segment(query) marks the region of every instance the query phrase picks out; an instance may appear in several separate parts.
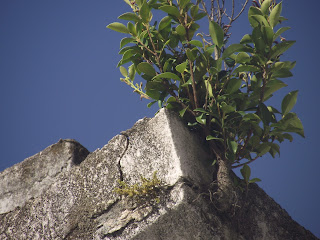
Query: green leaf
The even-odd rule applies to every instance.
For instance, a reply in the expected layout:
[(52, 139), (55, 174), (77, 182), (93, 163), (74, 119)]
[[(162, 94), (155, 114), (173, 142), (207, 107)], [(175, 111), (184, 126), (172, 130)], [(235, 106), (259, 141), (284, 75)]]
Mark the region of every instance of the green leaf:
[(295, 113), (290, 112), (283, 116), (283, 117), (279, 122), (272, 124), (272, 128), (273, 126), (275, 128), (274, 132), (281, 132), (279, 133), (287, 132), (291, 132), (296, 133), (303, 137), (305, 137), (304, 134), (304, 129), (300, 119), (299, 119)]
[(186, 34), (186, 31), (184, 27), (180, 24), (180, 25), (177, 26), (176, 29), (175, 29), (178, 34), (178, 35), (183, 36), (187, 35)]
[(214, 21), (210, 21), (212, 22), (209, 22), (209, 32), (213, 42), (220, 50), (223, 45), (224, 36), (224, 32), (222, 28), (221, 28), (219, 24)]
[(230, 105), (228, 105), (224, 102), (222, 102), (220, 106), (220, 107), (224, 113), (225, 114), (232, 112), (236, 111), (234, 110), (236, 109), (232, 106)]
[(222, 59), (227, 59), (225, 58), (231, 57), (229, 56), (236, 52), (251, 52), (251, 49), (248, 47), (241, 44), (233, 44), (231, 45), (225, 49), (222, 55)]
[(258, 15), (252, 15), (251, 17), (256, 21), (258, 21), (256, 22), (262, 26), (269, 26), (269, 24), (266, 18), (264, 17), (266, 16)]
[(263, 0), (265, 1), (261, 4), (261, 8), (260, 8), (262, 13), (265, 15), (268, 15), (269, 13), (269, 8), (271, 4), (271, 0)]
[(281, 114), (277, 109), (271, 106), (268, 106), (269, 111), (273, 113)]
[(186, 52), (188, 58), (191, 62), (195, 61), (196, 57), (197, 57), (197, 53), (194, 52), (196, 51), (192, 51), (192, 50), (188, 48), (187, 47)]
[(270, 143), (266, 142), (268, 143), (263, 143), (259, 145), (256, 149), (258, 156), (260, 157), (264, 155), (270, 151), (271, 147)]
[(137, 15), (133, 13), (127, 12), (129, 13), (125, 13), (119, 16), (118, 19), (132, 21), (137, 22), (141, 21), (141, 18)]
[(199, 112), (207, 114), (208, 114), (210, 113), (202, 108), (197, 108), (192, 111), (197, 112)]
[(192, 23), (188, 32), (188, 35), (189, 39), (192, 39), (194, 35), (194, 34), (200, 27), (200, 25), (196, 23)]
[[(281, 67), (283, 68), (287, 68), (286, 69), (290, 70), (294, 68), (296, 64), (296, 61), (292, 62), (288, 61), (284, 61), (286, 62), (282, 62), (285, 64)], [(274, 64), (277, 65), (277, 64), (278, 63)]]
[(260, 103), (259, 106), (260, 113), (260, 117), (263, 122), (265, 125), (269, 125), (269, 124), (272, 120), (272, 114), (269, 110), (264, 103)]
[(282, 16), (279, 17), (279, 22), (287, 21), (288, 19)]
[[(258, 135), (254, 135), (250, 138), (249, 142), (250, 146), (254, 148), (258, 146), (259, 145), (261, 140), (260, 139), (260, 134), (256, 134)], [(257, 124), (254, 124), (254, 126), (257, 126)], [(261, 131), (262, 133), (262, 130)]]
[(206, 137), (207, 142), (208, 141), (212, 140), (216, 140), (221, 142), (225, 141), (221, 138), (214, 137), (210, 135)]
[(147, 0), (136, 0), (135, 3), (139, 6), (137, 7), (141, 8), (142, 4)]
[(123, 33), (129, 33), (129, 31), (126, 26), (121, 23), (117, 22), (115, 22), (110, 24), (106, 27), (108, 28), (115, 31)]
[(291, 120), (287, 127), (286, 131), (291, 132), (293, 132), (299, 134), (300, 136), (305, 137), (304, 133), (304, 129), (301, 121), (297, 116), (295, 118)]
[(237, 63), (246, 63), (250, 61), (250, 57), (247, 53), (243, 52), (240, 52), (237, 56), (235, 60)]
[(283, 42), (282, 42), (278, 44), (273, 47), (272, 46), (270, 58), (274, 58), (280, 55), (289, 49), (296, 41), (285, 41)]
[(283, 27), (279, 29), (274, 35), (273, 41), (275, 41), (281, 34), (290, 29), (292, 28), (289, 27)]
[(189, 107), (188, 106), (180, 111), (179, 112), (180, 117), (184, 117), (184, 115), (186, 111)]
[(151, 19), (152, 16), (151, 13), (148, 3), (145, 1), (144, 1), (140, 9), (139, 13), (144, 23), (148, 23)]
[(130, 37), (131, 38), (123, 38), (120, 43), (120, 48), (123, 48), (125, 45), (134, 41), (134, 39)]
[(161, 92), (166, 90), (166, 88), (161, 82), (153, 81), (155, 82), (150, 81), (146, 83), (146, 90), (153, 90)]
[(275, 79), (276, 80), (271, 80), (267, 83), (264, 93), (264, 97), (263, 101), (264, 101), (272, 94), (276, 91), (282, 88), (287, 86), (288, 85), (279, 80)]
[(131, 34), (135, 37), (137, 36), (137, 32), (135, 26), (132, 22), (128, 22), (127, 27), (127, 28)]
[(283, 78), (292, 77), (293, 75), (290, 71), (290, 70), (283, 68), (281, 69), (280, 69), (272, 74), (272, 77), (277, 78)]
[(236, 62), (235, 61), (235, 60), (231, 58), (228, 58), (224, 60), (228, 67), (230, 67), (230, 68), (234, 66)]
[(183, 73), (186, 69), (188, 63), (186, 62), (188, 61), (184, 62), (176, 66), (176, 70), (180, 73)]
[(118, 55), (119, 54), (123, 54), (122, 55), (127, 51), (131, 49), (134, 50), (138, 51), (140, 49), (138, 47), (134, 46), (128, 46), (123, 48), (119, 51)]
[(191, 77), (188, 81), (181, 85), (181, 87), (188, 87), (188, 86), (192, 85), (192, 79)]
[(272, 28), (270, 27), (262, 27), (262, 31), (263, 35), (266, 45), (270, 46), (271, 47), (273, 43), (274, 33)]
[(129, 78), (133, 81), (135, 77), (136, 71), (134, 64), (133, 64), (131, 65), (130, 65), (128, 69), (129, 73)]
[(153, 77), (156, 76), (156, 72), (152, 65), (151, 64), (146, 62), (141, 62), (143, 63), (139, 63), (137, 66), (138, 70), (148, 75)]
[(251, 6), (249, 9), (248, 14), (248, 19), (250, 23), (253, 28), (258, 26), (259, 24), (256, 20), (252, 18), (252, 16), (257, 15), (263, 15), (259, 8)]
[(252, 178), (254, 179), (249, 180), (249, 183), (252, 183), (261, 182), (261, 179), (257, 178)]
[(177, 7), (173, 6), (163, 6), (159, 7), (159, 10), (161, 10), (165, 12), (178, 18), (180, 17), (180, 13)]
[(196, 14), (198, 14), (199, 8), (199, 6), (197, 5), (193, 5), (190, 10), (191, 17), (194, 18), (195, 18)]
[(249, 180), (251, 175), (251, 171), (250, 167), (246, 164), (240, 169), (240, 171), (246, 183), (249, 183)]
[(259, 116), (253, 113), (249, 113), (247, 114), (243, 117), (244, 122), (245, 121), (255, 121), (259, 123), (261, 120)]
[(206, 118), (205, 114), (201, 114), (200, 116), (196, 117), (196, 121), (201, 124), (204, 125), (206, 124)]
[(261, 28), (259, 27), (255, 27), (252, 32), (252, 39), (254, 43), (255, 47), (257, 50), (259, 52), (264, 54), (265, 53), (266, 45), (265, 40), (264, 42), (263, 36), (261, 30)]
[(157, 82), (154, 82), (148, 81), (145, 88), (146, 90), (146, 94), (151, 98), (155, 100), (160, 100), (161, 98), (161, 93), (164, 89), (164, 88), (161, 83)]
[(119, 67), (121, 74), (125, 77), (129, 76), (128, 75), (128, 72), (126, 68), (122, 66)]
[(180, 81), (181, 79), (175, 74), (170, 72), (167, 72), (159, 74), (153, 78), (153, 80), (156, 79), (164, 78), (169, 79), (178, 80)]
[(294, 91), (293, 91), (286, 95), (283, 100), (281, 106), (283, 116), (284, 114), (285, 116), (288, 112), (289, 113), (296, 103), (298, 94), (298, 90)]
[(136, 52), (134, 49), (130, 49), (128, 50), (123, 54), (123, 58), (122, 59), (124, 60), (128, 59), (133, 56)]
[(282, 9), (282, 2), (281, 2), (275, 6), (272, 10), (270, 14), (269, 21), (271, 27), (273, 28), (279, 23), (279, 19)]
[(148, 109), (149, 108), (157, 102), (158, 101), (153, 101), (149, 103), (147, 105)]
[(131, 0), (124, 0), (131, 8), (132, 5), (130, 1)]
[(212, 87), (209, 81), (210, 80), (204, 80), (205, 85), (206, 89), (206, 93), (207, 92), (209, 97), (213, 97), (213, 92)]
[(288, 134), (289, 133), (284, 133), (283, 136), (284, 138), (289, 140), (291, 143), (293, 140), (293, 139), (292, 135)]
[(240, 44), (244, 44), (253, 43), (253, 42), (250, 35), (249, 34), (245, 34), (247, 35), (244, 35), (242, 39), (240, 40)]
[(146, 90), (146, 94), (151, 98), (158, 101), (159, 100), (160, 100), (161, 93), (157, 91), (151, 90)]
[(233, 71), (234, 74), (241, 72), (259, 72), (260, 70), (261, 69), (255, 66), (249, 65), (242, 65), (240, 66)]
[(205, 12), (201, 12), (197, 14), (196, 15), (194, 18), (195, 21), (197, 21), (203, 18), (204, 17), (208, 16), (207, 15)]
[(240, 88), (242, 83), (242, 79), (237, 78), (234, 78), (230, 79), (230, 80), (227, 86), (227, 90), (226, 90), (228, 94), (231, 94), (235, 92)]
[(212, 55), (215, 50), (215, 46), (213, 44), (212, 46), (206, 47), (205, 48), (205, 53), (209, 55)]
[(233, 154), (236, 154), (238, 147), (238, 146), (237, 142), (233, 141), (228, 141), (228, 146), (230, 150), (231, 150)]
[(170, 25), (172, 18), (169, 16), (164, 16), (166, 17), (162, 18), (159, 24), (159, 26), (158, 30), (160, 31), (164, 29), (169, 25)]
[(187, 6), (186, 5), (191, 1), (189, 0), (180, 0), (179, 3), (180, 8), (183, 9)]
[(176, 48), (178, 46), (179, 42), (179, 40), (180, 36), (176, 34), (171, 34), (170, 38), (168, 39), (170, 40), (169, 45), (171, 48)]
[(172, 96), (168, 98), (166, 102), (169, 103), (176, 103), (177, 101), (175, 97)]
[(194, 45), (198, 47), (203, 47), (203, 45), (201, 41), (197, 40), (193, 40), (189, 41), (189, 45), (190, 44)]
[(269, 152), (274, 159), (276, 156), (277, 153), (280, 157), (280, 146), (278, 144), (274, 143), (270, 143), (271, 148)]

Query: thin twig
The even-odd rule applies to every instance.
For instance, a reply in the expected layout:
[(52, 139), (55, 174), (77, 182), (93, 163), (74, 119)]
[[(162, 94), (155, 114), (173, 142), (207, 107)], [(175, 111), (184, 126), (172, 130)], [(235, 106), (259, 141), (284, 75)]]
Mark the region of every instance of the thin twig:
[(198, 101), (196, 87), (194, 75), (193, 70), (193, 65), (190, 59), (189, 58), (190, 73), (192, 81), (192, 86), (194, 98), (195, 108), (198, 108), (199, 104), (198, 106)]
[(232, 169), (240, 167), (245, 165), (248, 164), (252, 163), (254, 161), (260, 157), (261, 156), (256, 156), (255, 158), (249, 161), (238, 165), (232, 166)]
[(248, 145), (250, 139), (253, 132), (253, 130), (251, 129), (247, 136), (246, 140), (245, 140), (244, 144), (239, 151), (235, 159), (237, 160), (240, 156), (243, 151), (247, 146), (247, 143)]
[(154, 42), (153, 42), (151, 34), (149, 28), (148, 24), (146, 27), (148, 34), (149, 37), (153, 48), (155, 54), (154, 54), (158, 65), (161, 73), (162, 72), (163, 72), (160, 62), (160, 59), (157, 53), (157, 49), (158, 50), (155, 46)]
[(215, 10), (214, 3), (215, 0), (211, 0), (211, 14), (210, 15), (211, 21), (214, 21), (214, 14)]
[(142, 45), (145, 49), (155, 56), (156, 56), (156, 53), (154, 52), (144, 44), (141, 40), (137, 38), (138, 39), (136, 39), (138, 43)]
[(247, 4), (248, 4), (249, 0), (246, 0), (246, 1), (242, 7), (242, 8), (238, 14), (235, 18), (233, 18), (232, 22), (233, 22), (238, 18), (239, 18), (241, 14), (242, 14), (245, 9)]

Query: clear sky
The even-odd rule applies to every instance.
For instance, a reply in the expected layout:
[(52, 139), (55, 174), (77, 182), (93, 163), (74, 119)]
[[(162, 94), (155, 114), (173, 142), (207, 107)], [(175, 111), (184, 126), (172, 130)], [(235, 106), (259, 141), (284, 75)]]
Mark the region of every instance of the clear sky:
[[(139, 96), (119, 80), (120, 74), (116, 66), (120, 58), (118, 54), (119, 42), (124, 35), (105, 28), (109, 23), (116, 21), (118, 16), (130, 10), (122, 0), (97, 0), (0, 0), (0, 7), (0, 148), (1, 152), (0, 163), (0, 171), (33, 155), (62, 138), (74, 138), (91, 151), (103, 146), (116, 134), (131, 127), (137, 120), (146, 116), (152, 117), (157, 109), (148, 109), (146, 100), (140, 101)], [(280, 91), (279, 98), (290, 91), (299, 89), (298, 101), (293, 111), (297, 113), (305, 126), (306, 140), (296, 135), (294, 142), (281, 145), (281, 156), (274, 159), (268, 156), (258, 160), (252, 166), (253, 176), (262, 179), (260, 186), (285, 209), (289, 212), (293, 219), (320, 237), (320, 164), (318, 151), (320, 110), (318, 97), (320, 86), (318, 78), (319, 40), (319, 12), (320, 2), (315, 0), (302, 4), (300, 0), (283, 0), (283, 15), (290, 19), (285, 24), (293, 28), (283, 36), (297, 42), (286, 54), (287, 60), (297, 60), (297, 66), (293, 71), (294, 77), (285, 80), (289, 86)], [(240, 40), (248, 28), (247, 18), (245, 14), (233, 28), (235, 40)]]

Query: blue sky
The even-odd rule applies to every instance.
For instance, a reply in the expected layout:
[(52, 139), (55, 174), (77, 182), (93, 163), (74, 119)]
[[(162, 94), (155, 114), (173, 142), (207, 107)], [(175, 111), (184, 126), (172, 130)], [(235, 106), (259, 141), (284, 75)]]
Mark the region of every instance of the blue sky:
[[(139, 119), (145, 116), (152, 117), (157, 109), (146, 109), (147, 100), (140, 101), (139, 96), (119, 80), (120, 74), (116, 66), (120, 58), (118, 54), (119, 42), (124, 36), (105, 28), (109, 23), (116, 21), (118, 16), (130, 10), (123, 1), (97, 0), (93, 1), (83, 0), (1, 0), (0, 5), (0, 115), (0, 171), (33, 155), (62, 138), (74, 138), (91, 151), (104, 146), (110, 139), (121, 131), (129, 128)], [(293, 71), (294, 77), (285, 80), (289, 86), (281, 91), (276, 99), (293, 90), (299, 89), (298, 101), (293, 111), (297, 113), (305, 126), (306, 140), (296, 136), (294, 142), (281, 145), (281, 156), (274, 159), (268, 156), (258, 160), (251, 166), (254, 176), (263, 180), (259, 185), (286, 210), (295, 220), (320, 237), (320, 176), (319, 172), (320, 166), (318, 148), (320, 110), (317, 97), (320, 85), (318, 79), (318, 57), (319, 53), (318, 12), (320, 5), (318, 1), (302, 6), (301, 1), (295, 0), (283, 0), (283, 15), (290, 20), (285, 24), (293, 28), (284, 35), (287, 39), (298, 40), (285, 57), (289, 60), (297, 60), (297, 66)], [(248, 28), (248, 22), (245, 14), (233, 28), (233, 38), (239, 41)]]

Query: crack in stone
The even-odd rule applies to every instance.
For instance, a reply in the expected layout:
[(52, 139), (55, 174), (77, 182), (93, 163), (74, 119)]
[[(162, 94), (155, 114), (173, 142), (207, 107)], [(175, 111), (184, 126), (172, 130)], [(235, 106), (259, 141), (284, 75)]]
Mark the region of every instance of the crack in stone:
[(110, 211), (112, 207), (113, 207), (121, 200), (117, 199), (113, 201), (112, 200), (108, 202), (106, 207), (102, 210), (91, 215), (93, 216), (89, 217), (92, 219), (96, 219), (101, 216)]
[(63, 239), (63, 240), (67, 240), (73, 233), (77, 228), (78, 230), (78, 224), (71, 229), (69, 231)]
[(125, 149), (121, 155), (120, 156), (118, 163), (118, 168), (120, 176), (120, 181), (123, 181), (124, 177), (123, 179), (123, 172), (121, 166), (121, 161), (127, 150), (129, 145), (129, 135), (124, 131), (123, 130), (120, 134), (126, 137), (126, 145)]

